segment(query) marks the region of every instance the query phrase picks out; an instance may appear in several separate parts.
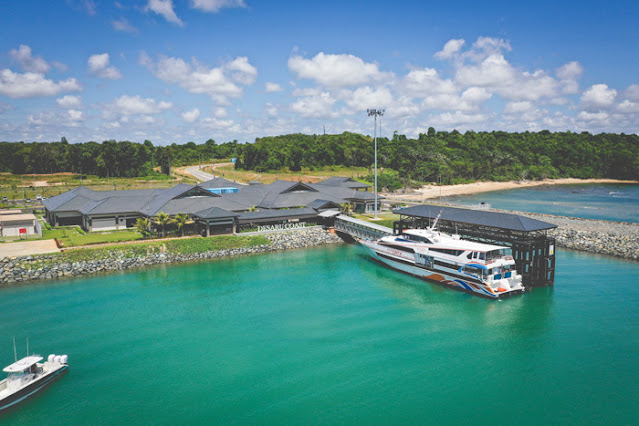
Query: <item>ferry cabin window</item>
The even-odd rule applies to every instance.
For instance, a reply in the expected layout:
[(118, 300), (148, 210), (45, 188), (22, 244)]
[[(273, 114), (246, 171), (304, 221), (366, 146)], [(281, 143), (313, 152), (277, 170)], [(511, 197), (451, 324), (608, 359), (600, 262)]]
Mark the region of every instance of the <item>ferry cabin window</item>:
[(444, 249), (436, 248), (431, 248), (430, 251), (432, 251), (447, 254), (455, 256), (458, 256), (464, 252), (463, 250)]
[(407, 240), (426, 243), (431, 244), (430, 240), (426, 238), (421, 236), (413, 235), (403, 233), (399, 235), (401, 236), (400, 237)]
[(467, 257), (470, 259), (475, 259), (486, 260), (486, 253), (482, 252), (472, 252), (467, 255)]
[(499, 259), (499, 258), (508, 256), (512, 257), (512, 250), (508, 248), (503, 249), (493, 250), (492, 250), (486, 253), (487, 255), (488, 260)]
[(385, 246), (398, 250), (406, 252), (414, 253), (414, 250), (410, 248), (402, 246), (393, 245), (389, 244), (384, 244)]

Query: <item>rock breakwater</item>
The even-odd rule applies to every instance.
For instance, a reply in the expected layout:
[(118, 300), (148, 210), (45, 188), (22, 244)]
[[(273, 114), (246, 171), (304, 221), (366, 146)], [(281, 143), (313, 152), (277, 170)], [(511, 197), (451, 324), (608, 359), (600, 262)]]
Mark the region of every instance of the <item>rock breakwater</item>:
[(616, 222), (541, 214), (536, 214), (520, 212), (514, 212), (520, 215), (543, 221), (557, 225), (557, 229), (549, 230), (548, 235), (555, 238), (558, 246), (583, 251), (614, 256), (626, 259), (639, 261), (639, 223)]
[(67, 262), (56, 262), (57, 255), (50, 255), (30, 256), (0, 259), (0, 284), (14, 284), (37, 280), (46, 280), (88, 274), (145, 267), (153, 265), (211, 259), (233, 256), (262, 253), (272, 251), (293, 249), (328, 244), (342, 243), (340, 238), (322, 229), (315, 228), (292, 232), (264, 235), (269, 239), (270, 244), (232, 249), (189, 254), (174, 254), (163, 252), (151, 252), (144, 255), (132, 255), (125, 249), (115, 247), (111, 250), (106, 250), (107, 255), (102, 258), (87, 261)]

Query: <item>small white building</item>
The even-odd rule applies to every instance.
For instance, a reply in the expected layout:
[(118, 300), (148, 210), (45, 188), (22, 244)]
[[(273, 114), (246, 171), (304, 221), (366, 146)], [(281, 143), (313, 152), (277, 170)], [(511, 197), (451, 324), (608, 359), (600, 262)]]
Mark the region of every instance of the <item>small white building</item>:
[(0, 214), (0, 236), (7, 237), (15, 237), (32, 235), (37, 233), (36, 228), (36, 219), (35, 215), (29, 213), (29, 214), (22, 213), (20, 214)]

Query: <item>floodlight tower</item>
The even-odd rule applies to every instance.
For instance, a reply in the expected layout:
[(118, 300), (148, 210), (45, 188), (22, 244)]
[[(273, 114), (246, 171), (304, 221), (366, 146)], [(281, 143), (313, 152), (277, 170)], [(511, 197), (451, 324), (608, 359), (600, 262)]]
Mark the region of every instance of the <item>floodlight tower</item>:
[(375, 208), (374, 213), (375, 211), (374, 218), (377, 219), (378, 217), (378, 194), (377, 171), (377, 145), (376, 134), (377, 126), (376, 121), (377, 123), (377, 116), (380, 116), (380, 120), (384, 113), (385, 109), (367, 109), (368, 116), (374, 116), (374, 147), (375, 169), (375, 185), (374, 189), (375, 195)]

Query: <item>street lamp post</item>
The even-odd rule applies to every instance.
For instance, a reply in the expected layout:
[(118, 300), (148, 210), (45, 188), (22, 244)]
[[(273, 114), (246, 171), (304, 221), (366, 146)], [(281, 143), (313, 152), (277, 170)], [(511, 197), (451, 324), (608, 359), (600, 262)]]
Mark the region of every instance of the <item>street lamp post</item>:
[(374, 218), (377, 219), (378, 217), (378, 191), (377, 168), (377, 142), (376, 137), (377, 123), (376, 125), (377, 120), (377, 116), (383, 116), (385, 109), (367, 109), (368, 116), (374, 116), (374, 147), (375, 169), (375, 186), (374, 190), (375, 194), (375, 208), (374, 213), (375, 211)]

